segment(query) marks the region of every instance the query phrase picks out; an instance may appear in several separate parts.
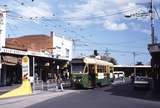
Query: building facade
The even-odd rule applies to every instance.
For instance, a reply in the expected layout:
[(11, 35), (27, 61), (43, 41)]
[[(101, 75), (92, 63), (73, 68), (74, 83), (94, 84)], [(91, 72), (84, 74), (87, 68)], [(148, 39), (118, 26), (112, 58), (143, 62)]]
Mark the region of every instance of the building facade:
[(52, 32), (50, 33), (53, 38), (53, 53), (54, 57), (62, 59), (65, 59), (70, 61), (72, 58), (72, 47), (73, 43), (72, 40), (65, 39), (64, 37), (59, 37), (55, 35), (56, 34)]
[(28, 35), (20, 37), (14, 38), (9, 38), (5, 39), (6, 44), (5, 45), (1, 50), (1, 64), (2, 66), (0, 74), (0, 86), (10, 85), (15, 84), (21, 83), (22, 71), (22, 67), (21, 60), (22, 62), (22, 57), (26, 55), (30, 58), (30, 77), (34, 80), (36, 76), (38, 80), (42, 80), (43, 82), (47, 82), (47, 80), (52, 79), (57, 79), (54, 77), (59, 76), (63, 77), (63, 72), (71, 58), (72, 58), (72, 40), (65, 39), (64, 37), (59, 37), (55, 35), (51, 35), (54, 33), (52, 32), (51, 31), (50, 35)]
[(67, 66), (67, 65), (72, 58), (72, 40), (57, 36), (54, 32), (50, 32), (49, 35), (45, 35), (41, 34), (37, 35), (29, 35), (13, 38), (6, 38), (6, 12), (4, 9), (0, 9), (0, 86), (4, 86), (8, 85), (17, 84), (21, 83), (22, 79), (22, 58), (27, 55), (29, 58), (29, 71), (31, 79), (36, 79), (41, 80), (46, 83), (48, 79), (56, 79), (60, 77), (63, 77), (63, 72)]

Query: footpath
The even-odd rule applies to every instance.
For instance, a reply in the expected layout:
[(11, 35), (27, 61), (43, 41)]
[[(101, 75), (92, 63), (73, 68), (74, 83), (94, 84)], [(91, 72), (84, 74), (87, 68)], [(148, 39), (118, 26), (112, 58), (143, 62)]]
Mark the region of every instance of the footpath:
[(26, 96), (17, 97), (5, 99), (1, 99), (0, 102), (0, 108), (23, 108), (28, 107), (35, 104), (45, 101), (49, 99), (58, 97), (66, 95), (66, 94), (75, 93), (78, 91), (74, 90), (64, 90), (63, 92), (59, 91), (49, 91), (41, 92), (33, 93), (32, 95)]

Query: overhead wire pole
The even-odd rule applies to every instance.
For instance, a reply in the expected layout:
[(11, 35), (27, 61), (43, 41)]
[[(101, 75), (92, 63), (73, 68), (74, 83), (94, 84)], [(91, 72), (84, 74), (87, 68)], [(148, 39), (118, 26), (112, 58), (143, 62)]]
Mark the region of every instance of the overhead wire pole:
[(152, 41), (151, 39), (152, 44), (155, 44), (154, 29), (154, 21), (153, 8), (153, 0), (151, 0), (150, 3), (150, 7), (149, 11), (150, 15), (150, 21), (151, 33), (151, 37)]
[[(149, 6), (149, 11), (146, 13), (149, 13), (150, 21), (151, 37), (151, 44), (155, 44), (156, 42), (155, 41), (155, 37), (154, 30), (155, 32), (154, 27), (154, 10), (153, 9), (155, 8), (153, 4), (153, 0), (150, 0), (149, 4), (148, 2)], [(128, 18), (132, 17), (134, 15), (139, 14), (137, 13), (135, 14), (127, 15), (124, 17)], [(142, 15), (140, 17), (144, 16), (143, 13), (138, 13)], [(141, 4), (139, 5), (143, 5), (145, 4)], [(146, 14), (145, 12), (144, 14)]]
[(136, 54), (137, 53), (133, 52), (133, 62), (134, 66), (133, 64), (134, 68), (134, 75), (136, 75), (136, 66), (135, 68), (136, 62), (135, 64), (136, 60)]
[(75, 41), (77, 40), (73, 39), (72, 38), (73, 44), (73, 57), (75, 57), (76, 53), (76, 45)]

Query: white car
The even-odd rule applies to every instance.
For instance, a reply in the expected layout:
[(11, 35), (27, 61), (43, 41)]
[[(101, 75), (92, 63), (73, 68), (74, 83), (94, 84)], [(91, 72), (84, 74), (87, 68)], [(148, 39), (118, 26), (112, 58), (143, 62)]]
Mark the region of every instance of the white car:
[(120, 77), (115, 79), (114, 80), (112, 84), (115, 85), (120, 85), (123, 84), (121, 85), (125, 84), (125, 78), (124, 77)]
[(144, 76), (136, 76), (134, 79), (134, 83), (133, 84), (135, 89), (139, 88), (143, 88), (148, 89), (150, 88), (150, 79), (148, 77)]

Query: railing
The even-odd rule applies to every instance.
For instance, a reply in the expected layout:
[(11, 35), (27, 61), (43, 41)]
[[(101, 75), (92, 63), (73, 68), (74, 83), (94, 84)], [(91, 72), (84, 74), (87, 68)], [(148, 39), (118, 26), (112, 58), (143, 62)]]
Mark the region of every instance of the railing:
[(46, 83), (41, 80), (36, 80), (33, 86), (33, 91), (39, 90), (40, 91), (59, 91), (59, 87), (61, 92), (62, 90), (63, 92), (63, 83), (57, 84), (58, 83), (53, 80), (48, 80)]

